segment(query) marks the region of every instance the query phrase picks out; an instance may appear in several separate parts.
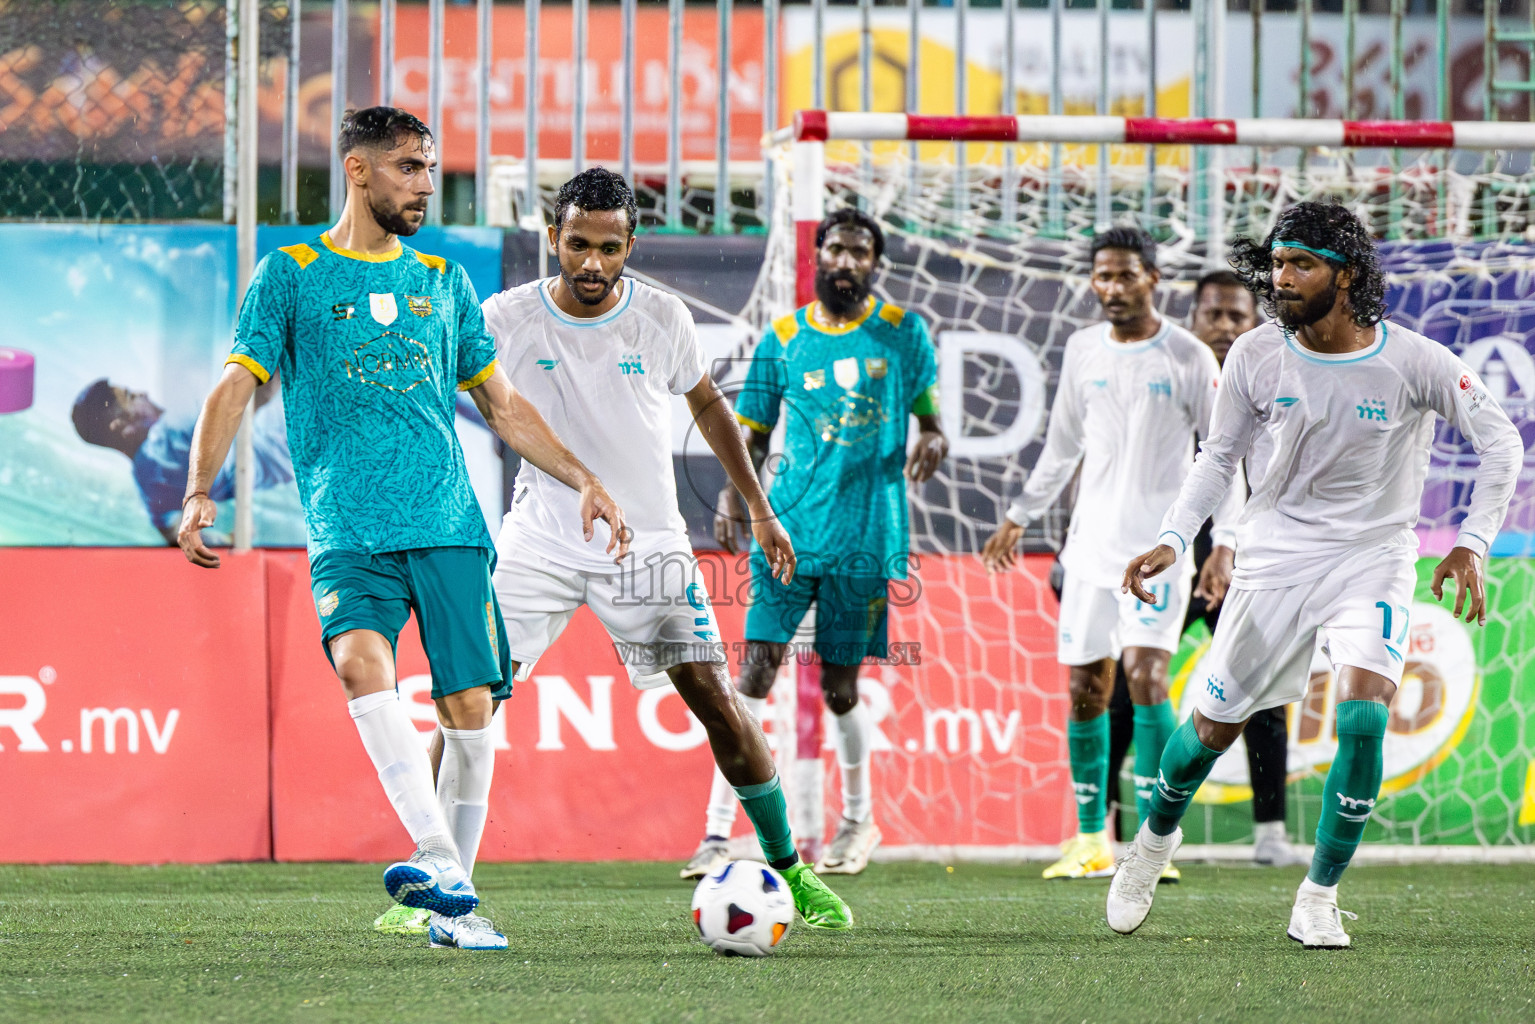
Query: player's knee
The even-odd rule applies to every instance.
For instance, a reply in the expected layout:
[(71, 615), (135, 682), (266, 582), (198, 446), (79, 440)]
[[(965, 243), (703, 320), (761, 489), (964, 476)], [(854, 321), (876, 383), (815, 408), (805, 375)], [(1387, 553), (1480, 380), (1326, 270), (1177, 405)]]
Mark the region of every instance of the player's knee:
[(831, 666), (824, 666), (822, 678), (822, 687), (825, 706), (835, 715), (842, 716), (852, 711), (858, 703), (857, 666), (852, 666), (850, 671), (837, 671)]
[(1073, 671), (1070, 676), (1068, 684), (1069, 696), (1073, 711), (1092, 710), (1102, 711), (1108, 706), (1109, 693), (1104, 691), (1098, 680), (1090, 674)]
[[(767, 699), (777, 675), (778, 662), (770, 657), (771, 652), (759, 649), (764, 646), (753, 643), (748, 645), (748, 654), (742, 665), (734, 686), (742, 695), (756, 699)], [(755, 648), (757, 657), (752, 656)]]
[(479, 730), (489, 726), (494, 708), (494, 703), (489, 686), (478, 686), (452, 693), (436, 699), (439, 720), (445, 728)]
[(365, 652), (350, 652), (339, 656), (334, 656), (334, 667), (349, 700), (394, 688), (393, 666), (386, 660)]

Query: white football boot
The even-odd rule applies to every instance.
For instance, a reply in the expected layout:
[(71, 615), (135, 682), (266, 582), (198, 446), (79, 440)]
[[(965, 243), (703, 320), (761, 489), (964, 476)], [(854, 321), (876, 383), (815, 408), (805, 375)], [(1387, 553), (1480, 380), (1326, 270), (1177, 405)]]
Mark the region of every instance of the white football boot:
[(497, 930), (489, 919), (472, 913), (454, 917), (432, 913), (428, 932), (429, 944), (432, 948), (455, 948), (465, 950), (505, 950), (509, 946), (505, 935)]
[(1181, 842), (1182, 832), (1178, 829), (1168, 836), (1157, 836), (1150, 832), (1148, 825), (1142, 824), (1134, 840), (1119, 863), (1110, 885), (1107, 899), (1106, 916), (1111, 928), (1120, 934), (1130, 934), (1141, 925), (1149, 914), (1159, 881)]
[(821, 857), (815, 868), (818, 874), (840, 874), (853, 875), (862, 872), (868, 863), (872, 853), (882, 840), (882, 833), (871, 817), (863, 822), (854, 822), (846, 818), (842, 819), (835, 837)]
[(679, 873), (682, 879), (700, 879), (713, 873), (731, 860), (728, 840), (706, 837)]
[(1253, 858), (1254, 862), (1262, 866), (1285, 867), (1309, 864), (1310, 858), (1292, 845), (1286, 837), (1284, 822), (1275, 821), (1255, 824)]
[(1342, 949), (1350, 946), (1351, 938), (1342, 926), (1342, 916), (1357, 920), (1357, 915), (1338, 908), (1336, 901), (1336, 887), (1325, 887), (1317, 885), (1306, 878), (1298, 889), (1287, 932), (1288, 937), (1301, 943), (1305, 949)]

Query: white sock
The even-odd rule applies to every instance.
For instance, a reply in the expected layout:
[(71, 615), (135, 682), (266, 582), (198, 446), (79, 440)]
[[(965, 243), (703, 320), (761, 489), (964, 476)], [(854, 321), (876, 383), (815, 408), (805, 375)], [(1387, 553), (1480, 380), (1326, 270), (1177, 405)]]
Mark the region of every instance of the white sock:
[(1140, 843), (1150, 852), (1161, 853), (1168, 849), (1176, 832), (1163, 837), (1151, 831), (1148, 823), (1143, 822), (1138, 830), (1136, 841)]
[(842, 817), (860, 823), (869, 820), (872, 813), (868, 712), (863, 702), (859, 702), (845, 714), (833, 716), (835, 725), (834, 744), (841, 772), (843, 799)]
[(1308, 893), (1318, 895), (1336, 904), (1337, 885), (1325, 886), (1315, 883), (1308, 877), (1304, 878), (1299, 888), (1299, 893)]
[(390, 803), (415, 844), (422, 848), (453, 848), (451, 835), (432, 785), (431, 765), (417, 730), (398, 699), (396, 691), (390, 690), (367, 695), (348, 701), (348, 708)]
[(489, 726), (478, 730), (441, 728), (444, 739), (443, 754), (438, 774), (437, 798), (448, 827), (458, 849), (462, 866), (466, 874), (472, 875), (486, 820), (494, 765), (493, 738)]
[[(706, 818), (706, 836), (729, 838), (734, 826), (738, 805), (738, 800), (733, 788), (716, 765), (714, 769)], [(740, 693), (740, 699), (754, 720), (760, 723), (765, 710), (766, 699), (750, 697)]]

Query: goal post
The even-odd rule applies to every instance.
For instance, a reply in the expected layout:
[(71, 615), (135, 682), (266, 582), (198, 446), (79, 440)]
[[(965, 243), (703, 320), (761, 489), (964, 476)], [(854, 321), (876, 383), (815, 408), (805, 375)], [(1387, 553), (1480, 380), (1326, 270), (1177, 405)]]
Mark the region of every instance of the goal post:
[[(942, 417), (951, 455), (934, 479), (909, 491), (914, 578), (890, 598), (890, 639), (909, 655), (898, 664), (864, 666), (860, 687), (875, 727), (875, 809), (891, 858), (963, 849), (976, 858), (1039, 855), (1075, 827), (1065, 756), (1065, 681), (1055, 660), (1050, 568), (1071, 511), (1065, 499), (1025, 533), (1022, 570), (988, 577), (977, 557), (1038, 456), (1067, 337), (1103, 317), (1088, 284), (1087, 239), (1104, 224), (1132, 221), (1156, 236), (1163, 275), (1156, 302), (1164, 316), (1185, 320), (1198, 276), (1221, 266), (1227, 236), (1265, 236), (1281, 210), (1302, 200), (1339, 201), (1362, 217), (1380, 241), (1391, 320), (1444, 342), (1478, 371), (1526, 437), (1535, 436), (1535, 177), (1527, 172), (1535, 123), (1009, 116), (967, 117), (806, 110), (765, 140), (775, 194), (762, 270), (743, 316), (758, 328), (814, 299), (814, 233), (828, 210), (855, 204), (881, 224), (888, 242), (875, 293), (924, 319), (936, 341)], [(1413, 653), (1388, 726), (1385, 788), (1366, 841), (1391, 847), (1487, 848), (1535, 850), (1535, 743), (1524, 724), (1535, 718), (1535, 654), (1520, 642), (1535, 626), (1535, 462), (1527, 464), (1488, 569), (1496, 599), (1486, 631), (1468, 632), (1421, 593), (1413, 608)], [(834, 815), (840, 790), (820, 716), (813, 668), (789, 673), (774, 691), (773, 727), (795, 797), (821, 792), (825, 806), (795, 808), (797, 835)], [(1291, 711), (1289, 783), (1292, 835), (1309, 842), (1335, 745), (1331, 673), (1318, 673), (1306, 701)], [(1464, 437), (1444, 422), (1436, 427), (1419, 525), (1423, 587), (1465, 512), (1478, 461)], [(1245, 756), (1239, 744), (1220, 761), (1185, 823), (1192, 844), (1239, 843), (1252, 835)], [(1173, 691), (1180, 700), (1208, 641), (1189, 638), (1174, 660)], [(1135, 816), (1128, 781), (1120, 814)]]

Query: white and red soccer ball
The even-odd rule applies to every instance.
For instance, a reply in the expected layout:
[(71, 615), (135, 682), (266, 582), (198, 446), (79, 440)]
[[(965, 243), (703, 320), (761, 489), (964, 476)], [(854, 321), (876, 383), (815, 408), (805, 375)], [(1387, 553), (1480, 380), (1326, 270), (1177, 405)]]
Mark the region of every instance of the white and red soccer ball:
[(761, 957), (772, 953), (789, 931), (795, 915), (794, 903), (786, 881), (779, 873), (763, 863), (752, 861), (731, 861), (699, 882), (692, 900), (693, 920), (703, 942), (720, 954)]

